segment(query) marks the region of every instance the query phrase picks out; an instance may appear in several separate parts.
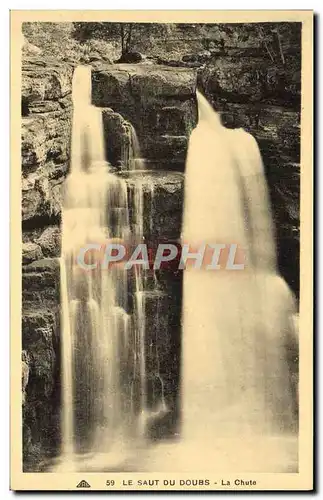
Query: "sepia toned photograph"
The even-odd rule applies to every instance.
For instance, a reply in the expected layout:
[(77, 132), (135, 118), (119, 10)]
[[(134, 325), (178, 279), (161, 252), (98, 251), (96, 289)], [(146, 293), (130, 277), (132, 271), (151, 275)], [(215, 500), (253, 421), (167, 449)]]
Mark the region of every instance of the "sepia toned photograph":
[(93, 11), (11, 11), (12, 132), (12, 237), (18, 244), (12, 254), (12, 332), (11, 487), (16, 490), (193, 490), (312, 489), (312, 280), (311, 276), (312, 138), (312, 11), (215, 11), (118, 13)]

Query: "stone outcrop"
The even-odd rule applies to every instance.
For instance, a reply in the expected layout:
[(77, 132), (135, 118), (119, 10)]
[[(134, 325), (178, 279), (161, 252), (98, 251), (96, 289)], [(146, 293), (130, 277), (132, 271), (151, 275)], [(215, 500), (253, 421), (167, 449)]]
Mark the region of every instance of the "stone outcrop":
[(131, 65), (121, 64), (119, 65), (97, 67), (93, 72), (92, 82), (93, 88), (93, 103), (98, 106), (110, 108), (134, 125), (138, 136), (142, 156), (151, 160), (156, 160), (163, 165), (163, 170), (173, 170), (184, 171), (185, 160), (187, 147), (187, 138), (194, 127), (197, 119), (195, 98), (196, 84), (196, 71), (184, 68), (177, 69), (154, 65)]
[(298, 58), (294, 58), (289, 64), (283, 65), (270, 62), (265, 59), (257, 57), (234, 57), (222, 55), (216, 58), (213, 63), (205, 67), (201, 71), (201, 77), (207, 92), (216, 96), (217, 102), (225, 101), (232, 102), (240, 102), (252, 103), (266, 100), (266, 104), (282, 104), (287, 107), (297, 106), (300, 102), (300, 63)]
[(54, 454), (59, 442), (60, 429), (59, 416), (60, 411), (57, 402), (59, 398), (59, 325), (60, 321), (59, 276), (59, 268), (57, 259), (41, 259), (23, 266), (22, 290), (23, 294), (22, 327), (22, 338), (23, 358), (22, 362), (23, 376), (23, 434), (24, 470), (29, 471), (41, 470), (45, 461)]
[(23, 61), (22, 70), (22, 160), (22, 220), (25, 227), (42, 227), (51, 222), (59, 220), (61, 209), (61, 186), (67, 171), (69, 156), (72, 104), (71, 99), (71, 82), (73, 71), (73, 67), (67, 64), (58, 62), (49, 58), (39, 59), (29, 56)]
[(183, 199), (184, 176), (181, 172), (158, 171), (147, 171), (147, 173), (141, 174), (131, 173), (125, 174), (129, 192), (130, 210), (130, 221), (135, 217), (132, 212), (134, 193), (136, 183), (140, 179), (140, 184), (144, 194), (144, 219), (143, 223), (144, 229), (144, 234), (146, 241), (158, 243), (160, 241), (178, 241), (180, 237)]

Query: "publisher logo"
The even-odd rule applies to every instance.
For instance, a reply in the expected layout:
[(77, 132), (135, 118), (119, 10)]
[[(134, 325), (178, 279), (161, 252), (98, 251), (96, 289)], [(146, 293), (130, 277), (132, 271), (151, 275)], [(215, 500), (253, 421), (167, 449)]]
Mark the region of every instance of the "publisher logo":
[(79, 488), (89, 488), (91, 487), (89, 483), (87, 481), (83, 480), (81, 481), (80, 481), (76, 487)]

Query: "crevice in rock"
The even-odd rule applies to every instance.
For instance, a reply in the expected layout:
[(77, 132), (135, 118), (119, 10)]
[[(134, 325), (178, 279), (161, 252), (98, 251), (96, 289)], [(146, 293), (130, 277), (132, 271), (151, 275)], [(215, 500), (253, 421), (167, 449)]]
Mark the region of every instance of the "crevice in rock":
[(30, 114), (29, 103), (27, 98), (22, 97), (21, 104), (21, 115), (22, 117), (26, 117)]
[(43, 229), (47, 227), (48, 226), (55, 225), (59, 225), (61, 222), (61, 215), (59, 214), (54, 215), (54, 214), (46, 214), (42, 215), (36, 216), (30, 219), (22, 221), (22, 231), (30, 231), (42, 228)]

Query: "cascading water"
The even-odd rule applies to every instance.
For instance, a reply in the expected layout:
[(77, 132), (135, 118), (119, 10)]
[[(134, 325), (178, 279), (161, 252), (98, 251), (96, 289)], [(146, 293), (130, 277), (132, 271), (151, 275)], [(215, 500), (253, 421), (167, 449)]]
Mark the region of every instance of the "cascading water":
[(199, 120), (190, 137), (186, 165), (182, 242), (197, 250), (202, 244), (238, 244), (246, 252), (246, 268), (240, 271), (185, 268), (183, 284), (181, 401), (182, 423), (181, 442), (169, 448), (161, 447), (152, 454), (156, 470), (166, 470), (170, 459), (180, 472), (226, 471), (231, 472), (276, 472), (297, 471), (297, 414), (295, 410), (295, 391), (288, 361), (288, 349), (297, 343), (293, 322), (294, 307), (292, 295), (284, 281), (277, 274), (274, 238), (266, 185), (260, 153), (255, 139), (243, 130), (229, 130), (222, 126), (220, 117), (199, 91), (197, 95)]
[[(214, 460), (221, 461), (223, 469), (240, 471), (283, 471), (284, 465), (293, 462), (287, 450), (295, 451), (297, 421), (286, 352), (289, 343), (295, 343), (293, 324), (294, 304), (287, 286), (277, 274), (274, 239), (261, 158), (255, 140), (242, 130), (229, 131), (222, 126), (219, 116), (198, 92), (199, 123), (190, 138), (187, 161), (182, 241), (197, 247), (202, 243), (235, 243), (247, 249), (247, 268), (242, 272), (214, 272), (203, 269), (185, 269), (184, 276), (182, 367), (182, 443), (175, 461), (181, 471), (214, 469)], [(62, 461), (64, 470), (111, 470), (121, 465), (126, 459), (130, 444), (139, 442), (146, 436), (148, 418), (167, 412), (164, 393), (164, 382), (160, 373), (158, 345), (161, 339), (151, 337), (147, 323), (148, 310), (154, 299), (157, 322), (162, 298), (155, 272), (138, 265), (134, 269), (135, 280), (130, 279), (122, 263), (107, 269), (95, 265), (95, 254), (88, 253), (84, 262), (95, 267), (87, 271), (78, 265), (80, 250), (88, 244), (106, 245), (106, 241), (145, 243), (146, 226), (152, 233), (153, 219), (145, 222), (147, 200), (154, 204), (154, 182), (150, 181), (133, 127), (129, 124), (130, 148), (125, 156), (132, 192), (133, 221), (129, 220), (127, 181), (114, 173), (105, 159), (101, 110), (91, 105), (91, 72), (89, 67), (77, 67), (73, 79), (73, 122), (70, 172), (66, 180), (62, 218), (61, 293), (62, 315)], [(203, 459), (197, 463), (196, 449), (199, 445)], [(164, 467), (157, 459), (154, 466), (161, 471)], [(132, 291), (135, 299), (128, 301)]]
[[(141, 390), (142, 426), (143, 433), (145, 433), (148, 419), (161, 416), (168, 411), (165, 401), (164, 389), (164, 385), (159, 368), (159, 343), (157, 338), (151, 339), (147, 330), (146, 322), (147, 308), (147, 300), (154, 300), (156, 311), (159, 311), (159, 303), (162, 298), (162, 293), (158, 291), (158, 281), (154, 269), (146, 268), (139, 266), (135, 270), (135, 287), (136, 291), (135, 295), (136, 301), (135, 316), (136, 320), (138, 337), (140, 341), (142, 357), (141, 358), (141, 372), (142, 376), (141, 381)], [(149, 233), (152, 234), (153, 218), (154, 188), (154, 182), (149, 177), (146, 166), (146, 162), (142, 157), (139, 143), (136, 132), (133, 126), (129, 124), (130, 145), (129, 154), (129, 173), (132, 177), (133, 182), (134, 236), (137, 244), (146, 243), (145, 238), (145, 215), (146, 211), (145, 204), (146, 199), (149, 203), (148, 216), (149, 222)], [(154, 394), (149, 397), (148, 392), (148, 388), (153, 384), (149, 384), (147, 366), (146, 368), (148, 357), (151, 362), (153, 383), (157, 380), (161, 388), (159, 397), (154, 398)], [(147, 353), (146, 344), (151, 344)], [(152, 347), (154, 347), (154, 355), (152, 355)]]
[[(228, 461), (232, 460), (239, 470), (264, 471), (284, 469), (289, 440), (297, 447), (295, 433), (297, 424), (294, 407), (291, 377), (287, 359), (289, 342), (296, 342), (292, 328), (293, 300), (287, 286), (277, 274), (274, 238), (262, 163), (258, 147), (254, 138), (242, 130), (228, 130), (222, 126), (218, 115), (202, 95), (198, 93), (199, 122), (190, 139), (187, 161), (184, 205), (183, 240), (197, 247), (201, 243), (235, 243), (246, 249), (247, 259), (246, 268), (242, 271), (212, 271), (205, 269), (187, 269), (184, 273), (183, 321), (183, 364), (182, 389), (183, 441), (200, 440), (202, 448), (209, 443), (219, 447)], [(242, 449), (239, 463), (237, 449)]]
[(125, 448), (142, 437), (138, 417), (142, 408), (138, 408), (138, 384), (143, 385), (144, 369), (142, 363), (138, 368), (136, 360), (144, 357), (143, 340), (137, 338), (129, 312), (128, 293), (128, 276), (122, 264), (116, 264), (107, 269), (101, 267), (97, 256), (88, 252), (84, 258), (85, 265), (92, 265), (93, 269), (83, 269), (78, 263), (81, 249), (88, 244), (105, 245), (107, 240), (127, 242), (130, 232), (126, 181), (112, 173), (109, 165), (105, 160), (101, 110), (91, 105), (91, 71), (89, 67), (80, 66), (75, 69), (73, 80), (73, 122), (70, 172), (66, 180), (62, 218), (61, 291), (62, 317), (62, 467), (74, 470), (84, 470), (84, 456), (96, 458), (102, 454), (104, 467), (112, 467), (125, 458), (126, 454)]

